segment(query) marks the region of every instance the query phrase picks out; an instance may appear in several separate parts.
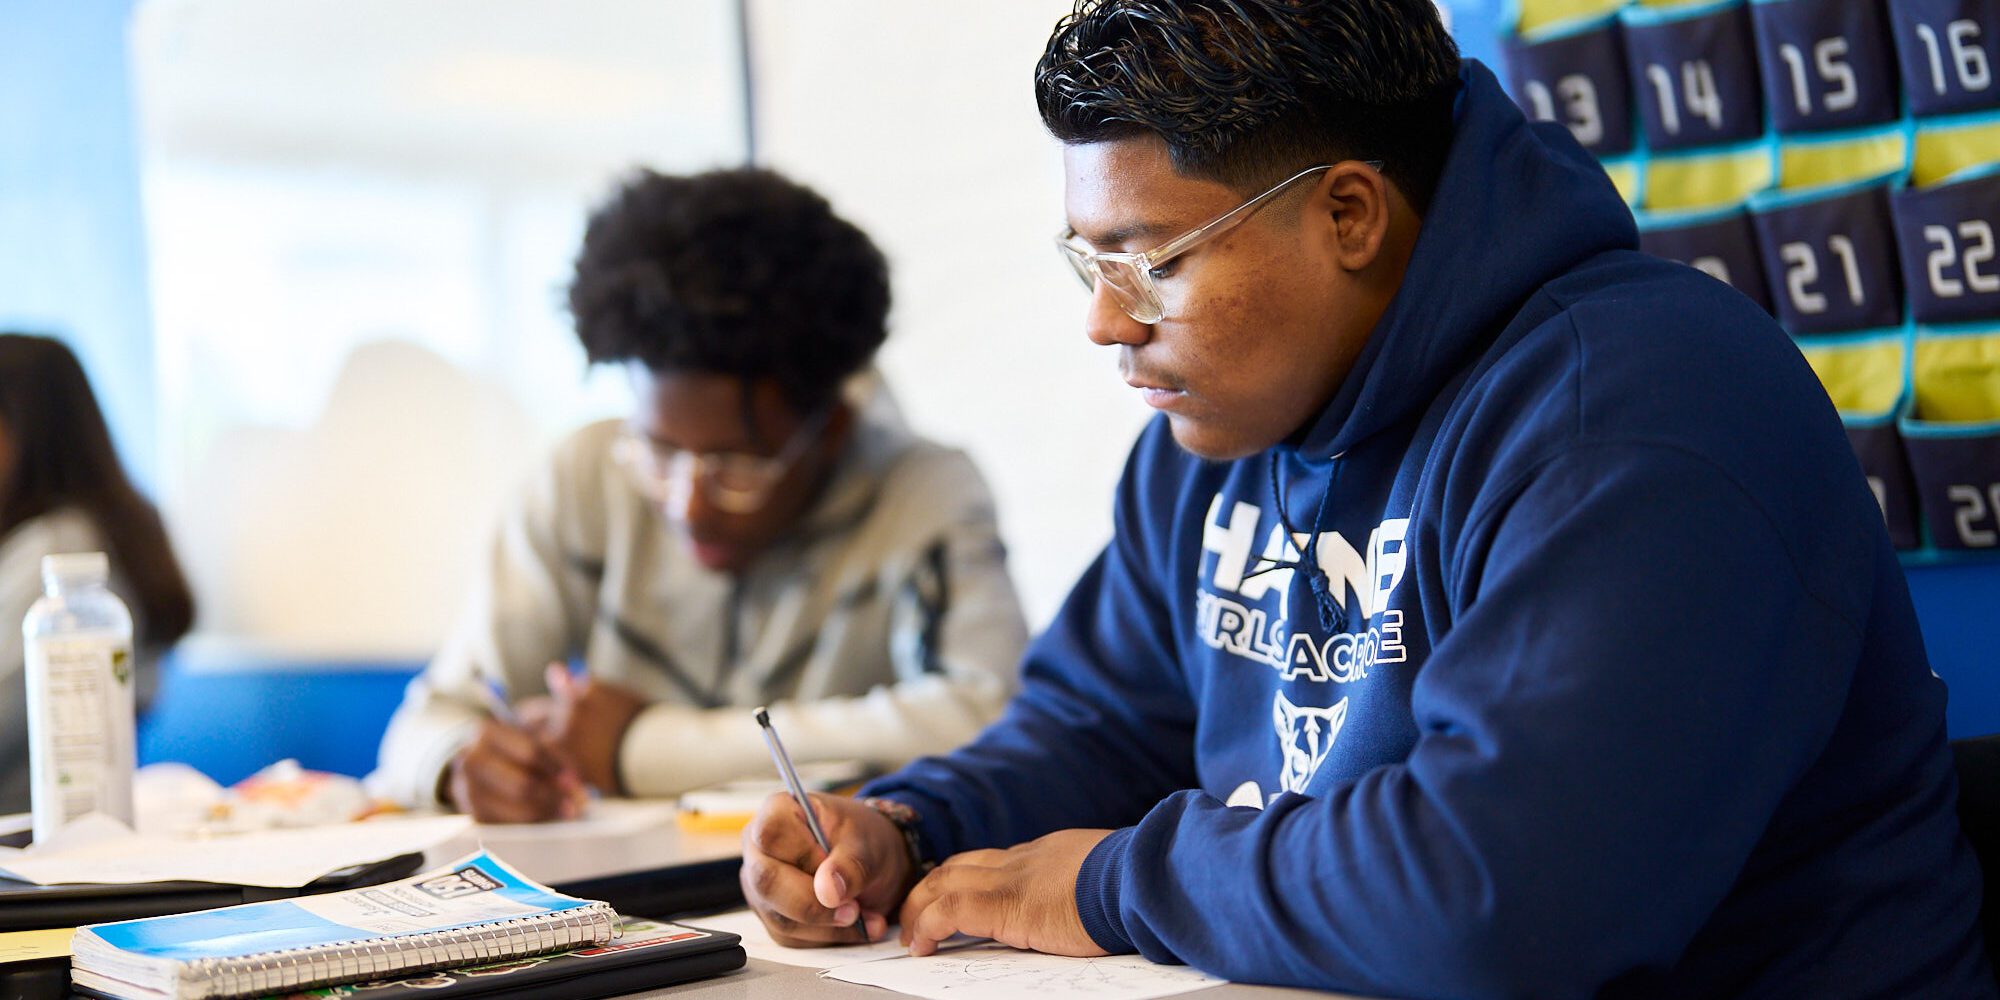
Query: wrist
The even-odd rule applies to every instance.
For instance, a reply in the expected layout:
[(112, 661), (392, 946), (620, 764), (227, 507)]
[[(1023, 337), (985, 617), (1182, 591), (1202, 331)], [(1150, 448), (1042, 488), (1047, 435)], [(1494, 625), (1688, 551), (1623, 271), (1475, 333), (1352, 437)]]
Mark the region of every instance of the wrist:
[(899, 853), (906, 870), (899, 888), (904, 894), (935, 866), (935, 862), (925, 856), (919, 830), (921, 818), (914, 808), (896, 800), (870, 797), (859, 800), (887, 820), (895, 830), (899, 841)]

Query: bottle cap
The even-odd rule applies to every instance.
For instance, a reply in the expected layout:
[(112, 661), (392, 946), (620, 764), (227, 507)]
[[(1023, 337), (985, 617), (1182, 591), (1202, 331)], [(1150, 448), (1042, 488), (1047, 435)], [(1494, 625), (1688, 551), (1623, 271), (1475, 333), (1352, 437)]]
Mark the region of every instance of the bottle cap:
[(55, 554), (44, 556), (40, 567), (45, 587), (53, 588), (60, 584), (73, 585), (104, 584), (108, 578), (108, 557), (102, 552)]

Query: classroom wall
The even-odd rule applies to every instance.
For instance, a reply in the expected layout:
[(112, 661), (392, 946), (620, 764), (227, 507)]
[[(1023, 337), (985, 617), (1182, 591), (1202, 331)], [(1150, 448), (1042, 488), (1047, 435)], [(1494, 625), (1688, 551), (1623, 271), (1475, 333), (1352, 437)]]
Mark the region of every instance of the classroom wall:
[(912, 421), (927, 433), (967, 448), (995, 487), (1014, 572), (1033, 624), (1046, 622), (1075, 578), (1110, 535), (1110, 496), (1130, 443), (1150, 413), (1117, 373), (1115, 351), (1090, 344), (1080, 332), (1086, 296), (1053, 247), (1062, 219), (1059, 146), (1042, 131), (1032, 98), (1031, 71), (1052, 26), (1071, 7), (1067, 0), (1011, 0), (1007, 3), (941, 4), (919, 0), (757, 0), (752, 5), (759, 151), (764, 162), (814, 185), (877, 239), (892, 263), (895, 301), (892, 336), (881, 363)]
[(154, 483), (155, 464), (153, 355), (126, 35), (132, 0), (92, 0), (52, 3), (45, 0), (0, 0), (0, 327), (63, 335), (85, 362), (123, 458), (143, 486)]

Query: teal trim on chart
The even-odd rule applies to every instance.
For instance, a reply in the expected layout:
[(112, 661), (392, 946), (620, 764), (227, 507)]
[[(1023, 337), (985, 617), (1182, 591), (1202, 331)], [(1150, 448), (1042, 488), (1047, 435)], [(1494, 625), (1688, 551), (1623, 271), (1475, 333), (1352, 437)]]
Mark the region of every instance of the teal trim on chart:
[(1898, 420), (1898, 429), (1904, 436), (1936, 440), (1985, 437), (2000, 433), (2000, 420), (1977, 422), (1928, 422), (1909, 417)]
[(1952, 115), (1943, 115), (1914, 119), (1915, 129), (1924, 132), (1953, 131), (1960, 129), (1989, 126), (2000, 122), (2000, 107), (1960, 113)]
[(1646, 153), (1643, 132), (1635, 119), (1633, 124), (1634, 138), (1634, 150), (1618, 156), (1598, 159), (1598, 164), (1608, 173), (1613, 166), (1631, 168), (1635, 179), (1633, 198), (1635, 205), (1627, 207), (1637, 212), (1636, 206), (1644, 204), (1647, 191), (1647, 164), (1651, 158)]
[(1657, 211), (1640, 209), (1634, 211), (1635, 221), (1640, 232), (1652, 232), (1685, 228), (1709, 224), (1743, 213), (1745, 205), (1738, 204), (1715, 208), (1685, 209)]
[(1906, 162), (1914, 153), (1915, 127), (1909, 119), (1903, 118), (1895, 121), (1828, 131), (1779, 133), (1781, 144), (1788, 147), (1837, 145), (1869, 140), (1898, 133), (1904, 138)]
[[(1526, 44), (1532, 45), (1561, 40), (1599, 30), (1619, 21), (1621, 11), (1614, 10), (1604, 14), (1578, 17), (1549, 23), (1531, 32), (1521, 32), (1515, 28), (1502, 33)], [(1510, 24), (1519, 25), (1517, 16)]]
[(1830, 348), (1868, 346), (1893, 340), (1902, 340), (1907, 345), (1909, 334), (1908, 328), (1900, 325), (1892, 327), (1878, 327), (1853, 331), (1791, 335), (1791, 339), (1802, 348)]
[(1753, 211), (1767, 211), (1841, 197), (1874, 187), (1889, 187), (1908, 177), (1909, 169), (1905, 167), (1857, 180), (1793, 190), (1772, 189), (1752, 195), (1748, 202)]
[(1757, 151), (1761, 147), (1770, 158), (1774, 171), (1777, 164), (1776, 156), (1777, 148), (1775, 137), (1767, 133), (1756, 138), (1731, 144), (1702, 147), (1693, 149), (1670, 151), (1651, 154), (1651, 160), (1672, 162), (1684, 160), (1708, 158), (1732, 158), (1747, 152)]
[(1994, 319), (1943, 324), (1922, 324), (1915, 329), (1919, 339), (1953, 339), (1977, 337), (2000, 337), (2000, 316)]
[(1664, 8), (1629, 6), (1621, 9), (1618, 14), (1627, 26), (1649, 27), (1706, 17), (1729, 8), (1746, 6), (1745, 0), (1715, 0), (1715, 2), (1685, 7)]
[(1947, 176), (1930, 186), (1918, 189), (1924, 191), (1935, 191), (1951, 185), (1981, 180), (2000, 173), (2000, 161), (1974, 165)]

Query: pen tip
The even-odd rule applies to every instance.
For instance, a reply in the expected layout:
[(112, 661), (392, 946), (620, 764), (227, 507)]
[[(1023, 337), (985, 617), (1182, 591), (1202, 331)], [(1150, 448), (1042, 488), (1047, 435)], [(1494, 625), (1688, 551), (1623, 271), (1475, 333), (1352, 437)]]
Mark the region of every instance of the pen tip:
[(766, 707), (760, 706), (754, 710), (754, 717), (756, 721), (760, 726), (768, 728), (770, 723)]

